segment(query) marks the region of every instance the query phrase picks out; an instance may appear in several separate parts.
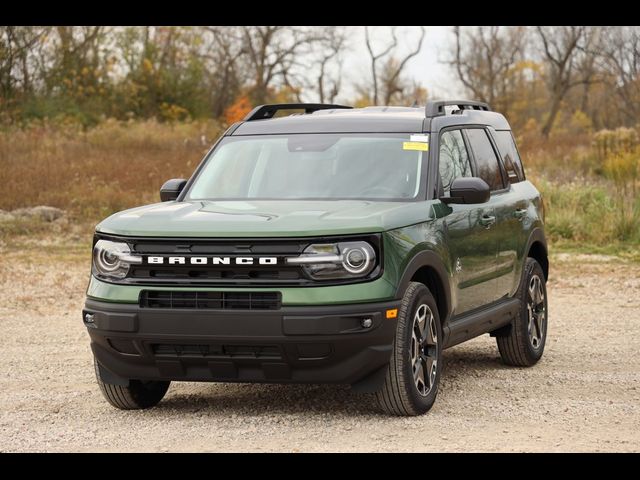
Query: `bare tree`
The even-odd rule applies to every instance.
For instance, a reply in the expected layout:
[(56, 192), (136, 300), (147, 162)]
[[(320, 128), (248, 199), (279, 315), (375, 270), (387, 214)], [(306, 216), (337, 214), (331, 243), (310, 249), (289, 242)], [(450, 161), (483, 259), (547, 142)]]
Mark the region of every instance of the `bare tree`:
[[(321, 43), (321, 51), (318, 60), (317, 87), (318, 98), (320, 103), (328, 102), (333, 103), (339, 92), (341, 87), (341, 70), (342, 66), (340, 56), (345, 47), (346, 41), (346, 35), (344, 31), (338, 27), (327, 30), (327, 38)], [(329, 67), (333, 64), (335, 69), (332, 73)]]
[(94, 65), (99, 61), (98, 48), (98, 42), (101, 34), (105, 32), (105, 27), (98, 26), (82, 27), (60, 26), (55, 28), (58, 37), (59, 47), (59, 68), (63, 70), (75, 69), (88, 64)]
[(514, 96), (513, 79), (512, 73), (519, 61), (523, 59), (527, 34), (526, 27), (500, 27), (496, 26), (469, 28), (463, 31), (460, 26), (455, 26), (453, 30), (455, 41), (452, 48), (452, 59), (448, 62), (454, 69), (460, 81), (472, 96), (476, 99), (494, 105), (503, 112), (507, 112)]
[(610, 74), (614, 76), (616, 84), (615, 91), (621, 101), (621, 109), (629, 120), (633, 123), (637, 123), (640, 118), (640, 29), (636, 27), (608, 27), (605, 32), (605, 40), (602, 58), (604, 66)]
[[(395, 27), (391, 27), (391, 40), (387, 46), (382, 48), (378, 53), (375, 54), (369, 32), (369, 27), (365, 27), (365, 43), (370, 56), (370, 64), (372, 80), (372, 86), (371, 99), (374, 105), (378, 103), (381, 96), (385, 105), (389, 104), (391, 100), (395, 95), (404, 91), (401, 80), (401, 75), (410, 59), (418, 55), (421, 50), (426, 32), (423, 26), (420, 27), (420, 37), (414, 49), (402, 57), (396, 57), (393, 53), (398, 45), (397, 32)], [(388, 56), (392, 57), (386, 59), (383, 69), (384, 76), (378, 70), (378, 62)]]
[(214, 116), (219, 117), (234, 99), (242, 85), (242, 78), (244, 74), (240, 59), (243, 54), (243, 36), (238, 27), (220, 26), (213, 27), (205, 27), (204, 33), (210, 35), (210, 41), (204, 42), (203, 48), (199, 50), (198, 54), (205, 63), (210, 86), (210, 92)]
[(592, 55), (591, 43), (595, 40), (595, 30), (582, 26), (568, 26), (546, 27), (537, 26), (536, 30), (541, 44), (542, 55), (546, 69), (546, 81), (550, 96), (549, 112), (541, 131), (545, 137), (549, 135), (561, 106), (562, 102), (570, 89), (578, 85), (585, 85), (592, 81), (593, 77), (584, 75), (585, 69), (580, 67), (582, 63), (591, 61)]
[(36, 69), (37, 65), (34, 58), (34, 51), (51, 28), (48, 27), (1, 26), (0, 31), (0, 99), (7, 101), (19, 94), (30, 94), (34, 88), (34, 83), (38, 81)]
[(255, 26), (242, 27), (243, 33), (243, 52), (253, 81), (252, 90), (253, 100), (257, 103), (263, 103), (268, 99), (269, 89), (279, 79), (285, 85), (291, 86), (295, 90), (301, 83), (300, 76), (302, 72), (295, 72), (296, 67), (303, 69), (309, 65), (299, 63), (300, 59), (310, 52), (313, 47), (325, 39), (325, 29), (314, 27)]
[(367, 48), (371, 58), (371, 70), (373, 90), (372, 93), (371, 98), (374, 105), (378, 104), (378, 82), (377, 61), (390, 53), (397, 45), (396, 30), (394, 26), (391, 30), (392, 40), (390, 44), (379, 53), (374, 53), (369, 34), (369, 27), (365, 25), (365, 40)]
[(421, 34), (414, 50), (411, 51), (403, 57), (399, 58), (393, 57), (387, 63), (383, 79), (384, 95), (384, 103), (388, 105), (395, 94), (402, 94), (406, 87), (401, 84), (401, 75), (410, 59), (416, 56), (420, 53), (426, 32), (424, 27), (420, 26)]

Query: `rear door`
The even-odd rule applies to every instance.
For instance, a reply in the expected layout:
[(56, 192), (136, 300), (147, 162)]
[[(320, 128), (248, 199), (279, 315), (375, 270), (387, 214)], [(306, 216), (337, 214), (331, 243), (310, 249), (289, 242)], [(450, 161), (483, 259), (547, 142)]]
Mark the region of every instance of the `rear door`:
[(498, 131), (489, 128), (500, 156), (508, 184), (508, 191), (501, 196), (497, 220), (501, 224), (500, 229), (505, 232), (499, 241), (498, 250), (498, 271), (501, 283), (500, 289), (513, 295), (517, 289), (521, 273), (522, 257), (525, 244), (528, 238), (527, 214), (530, 207), (530, 200), (525, 193), (526, 189), (521, 182), (525, 179), (520, 157), (510, 130)]

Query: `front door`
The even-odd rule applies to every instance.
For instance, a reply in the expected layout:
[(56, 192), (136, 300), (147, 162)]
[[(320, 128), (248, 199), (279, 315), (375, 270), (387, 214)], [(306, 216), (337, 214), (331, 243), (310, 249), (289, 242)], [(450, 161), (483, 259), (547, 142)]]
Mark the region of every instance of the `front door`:
[[(455, 287), (454, 291), (456, 307), (452, 315), (456, 316), (489, 303), (495, 299), (497, 253), (498, 245), (495, 230), (496, 214), (492, 204), (469, 205), (453, 204), (447, 207), (448, 213), (443, 219), (449, 247), (451, 267), (454, 278)], [(439, 170), (441, 182), (442, 195), (448, 196), (451, 184), (456, 177), (470, 177), (474, 175), (471, 158), (462, 131), (458, 129), (444, 130), (439, 137)]]
[(452, 315), (456, 316), (484, 305), (494, 300), (497, 283), (496, 273), (497, 251), (497, 240), (494, 234), (496, 213), (494, 208), (486, 205), (451, 205), (452, 212), (445, 217), (454, 275), (456, 286), (457, 307)]

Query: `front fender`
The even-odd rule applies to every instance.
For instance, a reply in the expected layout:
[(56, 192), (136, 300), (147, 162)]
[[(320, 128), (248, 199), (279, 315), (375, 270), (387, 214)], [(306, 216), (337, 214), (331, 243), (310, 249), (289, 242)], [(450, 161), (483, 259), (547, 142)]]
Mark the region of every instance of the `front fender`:
[(452, 284), (451, 263), (448, 251), (444, 246), (443, 231), (432, 222), (425, 222), (420, 224), (409, 226), (384, 233), (385, 263), (385, 272), (389, 281), (395, 285), (396, 290), (395, 299), (401, 299), (409, 283), (419, 270), (424, 267), (428, 267), (434, 272), (441, 287), (441, 291), (432, 293), (442, 295), (446, 307), (442, 317), (443, 322), (450, 316), (455, 301), (452, 297)]

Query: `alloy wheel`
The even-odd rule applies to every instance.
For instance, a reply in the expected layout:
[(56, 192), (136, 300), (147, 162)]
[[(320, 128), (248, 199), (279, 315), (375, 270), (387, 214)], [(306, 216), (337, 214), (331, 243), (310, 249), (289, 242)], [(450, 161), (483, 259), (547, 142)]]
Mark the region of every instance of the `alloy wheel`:
[(436, 379), (438, 364), (438, 349), (439, 349), (436, 325), (436, 320), (429, 306), (424, 303), (418, 306), (414, 315), (411, 342), (411, 362), (414, 381), (416, 387), (420, 395), (427, 396), (433, 387)]
[(535, 350), (541, 346), (545, 331), (546, 325), (546, 301), (541, 278), (537, 275), (533, 275), (530, 280), (528, 290), (528, 299), (527, 303), (528, 319), (528, 329), (529, 341)]

